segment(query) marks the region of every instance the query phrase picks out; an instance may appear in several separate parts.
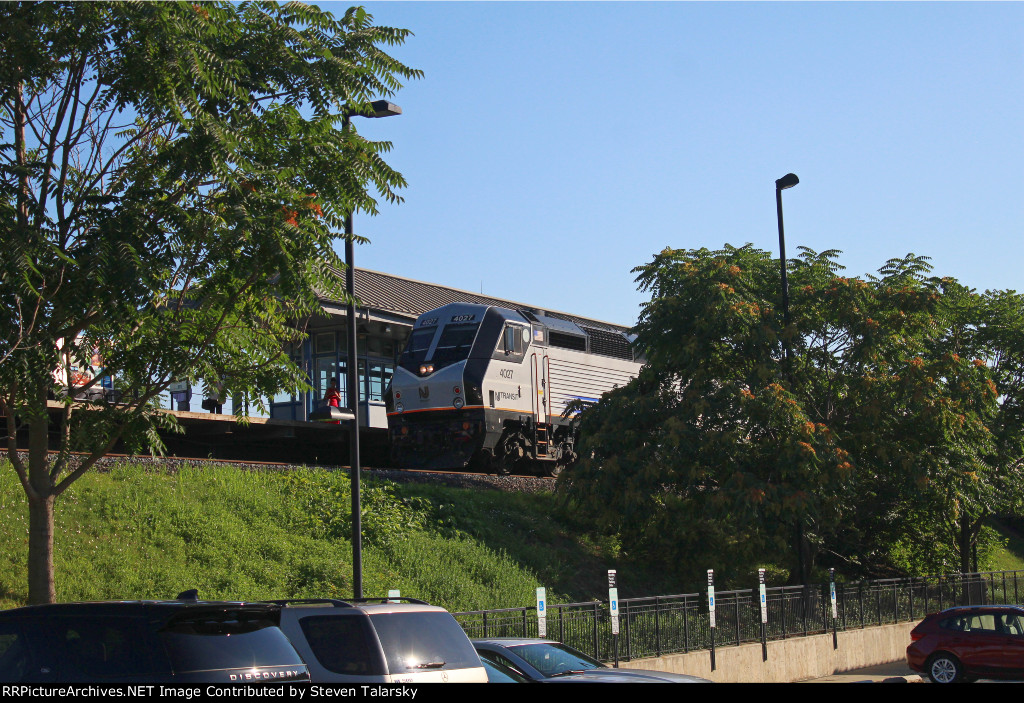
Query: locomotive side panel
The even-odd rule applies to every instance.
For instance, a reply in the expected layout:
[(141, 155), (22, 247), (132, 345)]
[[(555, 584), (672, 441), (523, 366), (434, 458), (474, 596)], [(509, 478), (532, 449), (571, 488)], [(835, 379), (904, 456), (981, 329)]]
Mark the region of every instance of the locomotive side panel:
[(588, 402), (597, 402), (604, 393), (629, 382), (639, 372), (640, 364), (623, 360), (614, 359), (560, 349), (550, 349), (549, 353), (550, 357), (550, 387), (551, 411), (553, 416), (560, 416), (570, 402), (578, 399)]

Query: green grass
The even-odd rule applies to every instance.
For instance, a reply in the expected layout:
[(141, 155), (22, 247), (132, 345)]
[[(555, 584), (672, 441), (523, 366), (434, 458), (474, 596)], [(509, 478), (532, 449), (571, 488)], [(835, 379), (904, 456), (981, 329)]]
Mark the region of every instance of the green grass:
[[(317, 468), (291, 472), (250, 471), (216, 465), (183, 469), (173, 474), (148, 471), (136, 465), (119, 465), (108, 472), (89, 472), (56, 501), (55, 572), (59, 601), (172, 597), (186, 588), (197, 588), (202, 598), (248, 600), (301, 597), (344, 597), (352, 595), (352, 549), (350, 539), (350, 485), (346, 474)], [(531, 605), (540, 584), (562, 602), (591, 595), (571, 588), (579, 581), (577, 569), (589, 568), (593, 583), (600, 583), (604, 568), (591, 545), (571, 538), (568, 528), (553, 520), (554, 500), (550, 495), (529, 496), (436, 487), (408, 486), (365, 480), (363, 484), (363, 575), (365, 596), (384, 596), (390, 588), (458, 611)], [(0, 608), (21, 605), (26, 601), (27, 505), (10, 464), (1, 463), (0, 478)]]
[(992, 521), (992, 526), (997, 532), (1001, 540), (1005, 541), (1004, 545), (996, 548), (988, 556), (986, 566), (989, 570), (998, 571), (1024, 571), (1024, 534), (999, 521)]

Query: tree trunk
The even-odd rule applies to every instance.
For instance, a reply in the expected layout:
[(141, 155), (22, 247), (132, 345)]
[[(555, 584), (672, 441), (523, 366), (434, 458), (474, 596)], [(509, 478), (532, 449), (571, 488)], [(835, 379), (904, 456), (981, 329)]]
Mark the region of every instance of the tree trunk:
[(54, 496), (49, 495), (42, 499), (29, 501), (28, 583), (29, 587), (28, 600), (29, 604), (52, 603), (56, 600), (53, 563)]
[[(29, 424), (29, 481), (34, 495), (28, 495), (29, 517), (28, 571), (29, 592), (28, 597), (29, 604), (52, 603), (56, 600), (53, 563), (54, 507), (55, 498), (49, 473), (48, 448), (48, 417), (44, 409), (42, 417), (33, 418)], [(45, 393), (43, 403), (45, 409)]]
[(971, 549), (970, 519), (964, 510), (962, 509), (958, 518), (960, 530), (957, 547), (960, 559), (960, 573), (971, 573), (970, 563)]

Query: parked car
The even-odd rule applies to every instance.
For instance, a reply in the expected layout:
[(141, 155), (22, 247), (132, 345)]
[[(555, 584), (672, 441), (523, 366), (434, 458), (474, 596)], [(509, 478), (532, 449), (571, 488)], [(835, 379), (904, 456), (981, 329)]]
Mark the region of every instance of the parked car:
[(1001, 606), (989, 605), (950, 608), (928, 616), (910, 632), (911, 642), (906, 651), (907, 662), (911, 669), (926, 674), (934, 683), (971, 682), (979, 678), (1024, 679), (1024, 608), (1017, 606)]
[(355, 599), (348, 601), (324, 599), (281, 600), (272, 602), (280, 607), (280, 626), (307, 664), (313, 682), (410, 683), (451, 682), (486, 683), (487, 674), (468, 637), (451, 614), (443, 608), (429, 605), (421, 600), (404, 599)]
[(530, 638), (491, 638), (472, 640), (473, 644), (481, 659), (513, 669), (532, 681), (548, 683), (586, 682), (627, 683), (711, 683), (706, 679), (694, 676), (657, 671), (626, 668), (612, 668), (571, 647), (553, 640)]
[(308, 668), (278, 626), (279, 607), (270, 604), (185, 600), (170, 601), (81, 602), (30, 606), (0, 611), (0, 681), (8, 683), (102, 682), (117, 683), (242, 683), (309, 680)]

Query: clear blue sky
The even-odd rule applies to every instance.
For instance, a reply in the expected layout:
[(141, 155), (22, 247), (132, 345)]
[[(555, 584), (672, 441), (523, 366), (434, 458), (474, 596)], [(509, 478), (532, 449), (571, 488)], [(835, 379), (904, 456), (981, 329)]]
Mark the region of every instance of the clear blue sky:
[[(932, 256), (936, 274), (955, 276), (972, 287), (1023, 289), (1024, 149), (1024, 3), (610, 2), (365, 2), (377, 24), (411, 29), (416, 35), (392, 53), (426, 74), (392, 98), (405, 110), (401, 117), (358, 121), (361, 133), (395, 143), (388, 160), (409, 179), (403, 205), (383, 204), (380, 216), (356, 215), (355, 228), (372, 242), (356, 249), (359, 266), (624, 324), (634, 324), (642, 301), (631, 271), (666, 246), (688, 248), (751, 244), (778, 253), (774, 180), (793, 171), (802, 183), (784, 194), (787, 253), (793, 256), (801, 244), (816, 250), (839, 249), (850, 276), (874, 272), (888, 259), (911, 252)], [(353, 3), (320, 2), (337, 15)]]

